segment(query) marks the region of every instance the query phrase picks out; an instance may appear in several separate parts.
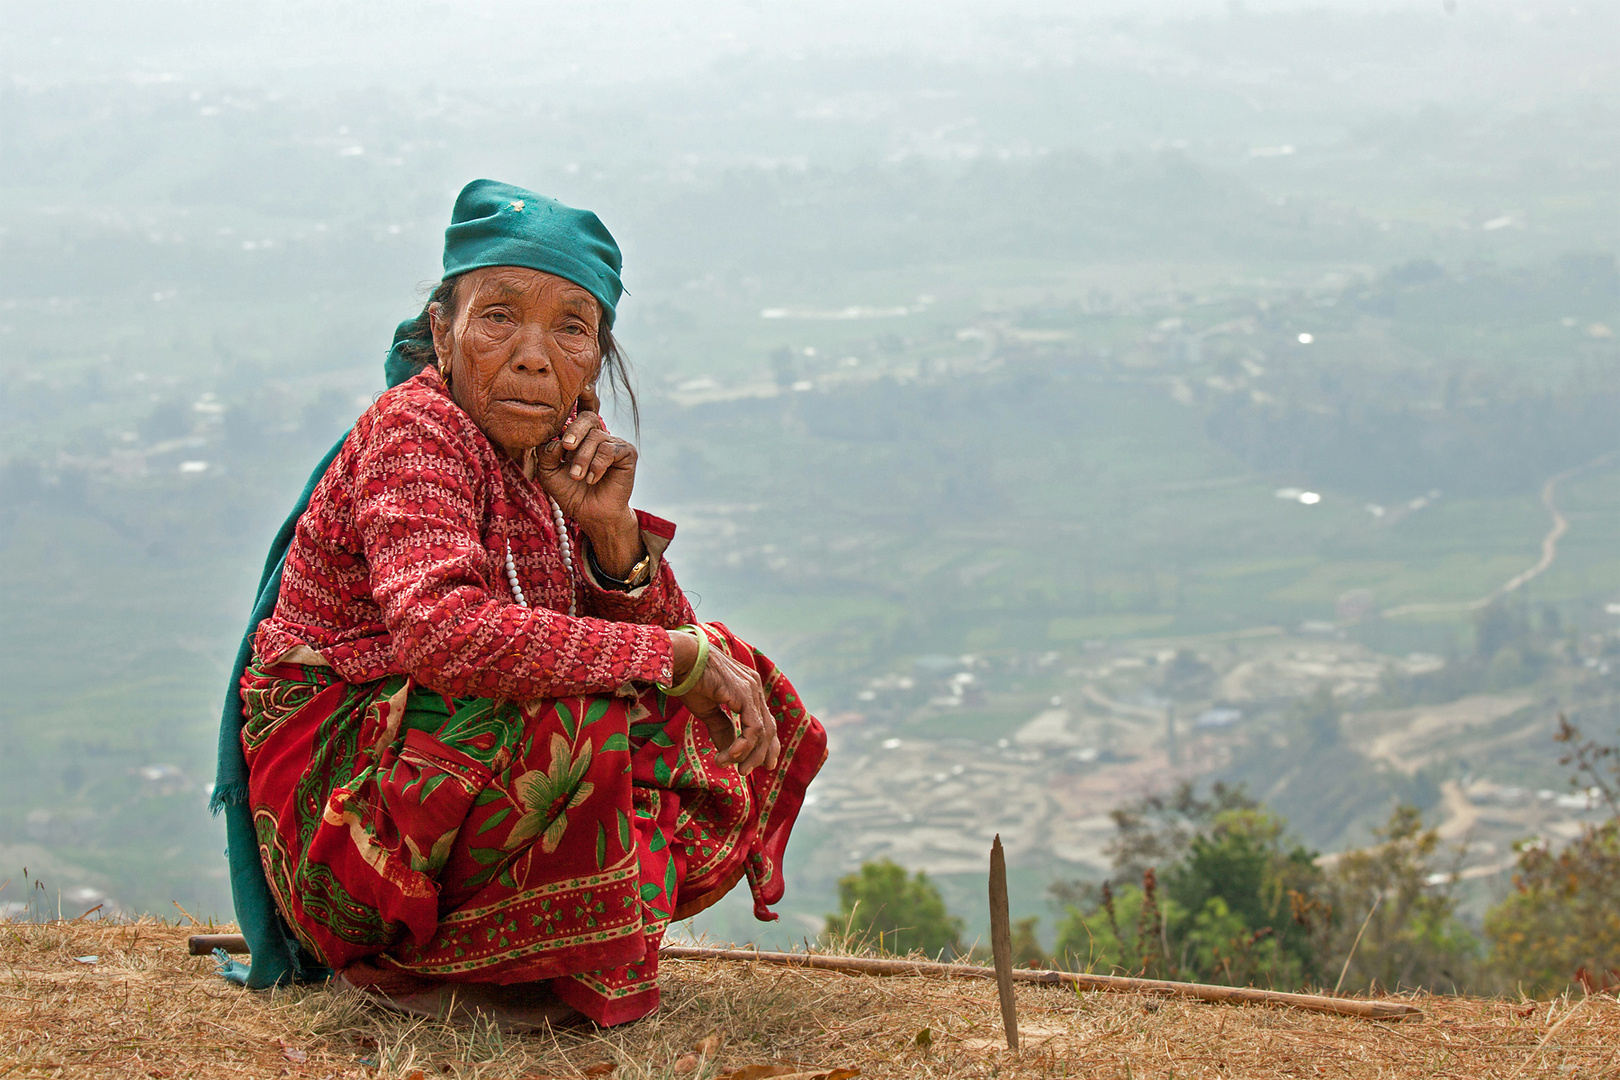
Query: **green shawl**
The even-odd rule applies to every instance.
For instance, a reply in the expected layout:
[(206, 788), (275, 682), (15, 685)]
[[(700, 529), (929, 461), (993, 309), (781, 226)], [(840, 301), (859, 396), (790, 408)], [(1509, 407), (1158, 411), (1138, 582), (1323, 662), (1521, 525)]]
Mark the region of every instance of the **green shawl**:
[[(311, 474), (296, 503), (276, 535), (262, 571), (251, 616), (236, 655), (223, 706), (217, 753), (216, 780), (209, 806), (215, 814), (224, 814), (230, 880), (237, 923), (249, 946), (251, 965), (222, 959), (221, 974), (229, 980), (255, 990), (295, 981), (316, 981), (326, 978), (330, 971), (304, 951), (280, 915), (265, 878), (248, 800), (248, 770), (241, 742), (244, 715), (239, 683), (253, 653), (253, 641), (260, 623), (272, 613), (279, 594), (285, 559), (299, 519), (307, 508), (313, 492), (349, 436), (347, 432), (324, 455)], [(400, 347), (416, 324), (414, 318), (399, 325), (384, 369), (388, 387), (394, 387), (419, 372), (422, 367), (403, 358)]]

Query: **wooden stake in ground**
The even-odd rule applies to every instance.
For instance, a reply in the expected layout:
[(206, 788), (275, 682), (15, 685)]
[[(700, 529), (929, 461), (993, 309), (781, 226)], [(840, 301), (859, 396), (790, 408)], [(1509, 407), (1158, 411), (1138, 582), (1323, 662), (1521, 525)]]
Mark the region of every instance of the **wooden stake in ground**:
[(1347, 974), (1349, 967), (1363, 934), (1372, 917), (1381, 902), (1383, 893), (1380, 893), (1375, 899), (1356, 936), (1349, 951), (1334, 989), (1335, 995), (1339, 992)]
[[(1226, 1004), (1274, 1005), (1375, 1020), (1420, 1020), (1424, 1014), (1419, 1008), (1399, 1001), (1355, 999), (1224, 986), (1059, 971), (1018, 969), (1011, 972), (1012, 981), (1051, 985), (1066, 985), (1089, 991), (1179, 996)], [(922, 961), (674, 945), (665, 944), (659, 949), (662, 958), (751, 962), (871, 975), (987, 979), (997, 978), (993, 968)], [(242, 935), (194, 935), (188, 940), (192, 955), (207, 955), (217, 948), (233, 954), (249, 952)]]
[(994, 838), (990, 856), (989, 881), (989, 910), (991, 943), (1002, 1016), (1008, 1048), (1016, 1052), (1019, 1048), (1016, 1003), (1013, 990), (1010, 922), (1008, 892), (1004, 851), (998, 833)]

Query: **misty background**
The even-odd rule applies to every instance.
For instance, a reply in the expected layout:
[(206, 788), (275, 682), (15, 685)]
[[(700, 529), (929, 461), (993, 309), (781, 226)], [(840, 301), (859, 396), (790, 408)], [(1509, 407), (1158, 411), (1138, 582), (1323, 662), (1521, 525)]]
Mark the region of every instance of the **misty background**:
[[(317, 458), (377, 393), (392, 326), (421, 309), (455, 193), (475, 176), (513, 181), (597, 212), (624, 247), (627, 292), (617, 329), (637, 370), (644, 418), (637, 504), (680, 523), (669, 557), (704, 618), (722, 620), (777, 659), (833, 730), (834, 752), (795, 838), (778, 941), (816, 933), (841, 873), (882, 854), (937, 875), (973, 922), (974, 865), (995, 829), (1010, 837), (1018, 909), (1039, 912), (1051, 882), (1103, 874), (1098, 845), (1067, 828), (1176, 777), (1249, 781), (1324, 852), (1355, 846), (1402, 799), (1444, 819), (1450, 794), (1487, 774), (1516, 792), (1563, 788), (1544, 730), (1560, 708), (1615, 728), (1620, 616), (1620, 272), (1616, 269), (1620, 10), (1566, 2), (760, 3), (5, 3), (0, 28), (0, 875), (0, 906), (231, 916), (220, 826), (206, 814), (220, 697), (267, 544)], [(880, 780), (944, 747), (1007, 767), (970, 785), (953, 765), (920, 769), (937, 811)], [(1345, 711), (1345, 733), (1302, 753), (1296, 705), (1325, 684)], [(1417, 705), (1488, 701), (1440, 740), (1400, 757)], [(735, 938), (756, 933), (731, 904), (698, 927)], [(1036, 776), (1049, 801), (1018, 818), (1005, 796)]]

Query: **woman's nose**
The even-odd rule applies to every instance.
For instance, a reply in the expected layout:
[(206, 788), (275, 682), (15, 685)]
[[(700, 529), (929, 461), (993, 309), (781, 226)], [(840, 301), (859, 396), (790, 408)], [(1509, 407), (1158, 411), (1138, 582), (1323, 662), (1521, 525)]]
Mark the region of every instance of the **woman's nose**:
[(514, 352), (513, 365), (518, 371), (529, 373), (543, 373), (551, 367), (548, 336), (544, 331), (538, 328), (530, 328), (520, 335)]

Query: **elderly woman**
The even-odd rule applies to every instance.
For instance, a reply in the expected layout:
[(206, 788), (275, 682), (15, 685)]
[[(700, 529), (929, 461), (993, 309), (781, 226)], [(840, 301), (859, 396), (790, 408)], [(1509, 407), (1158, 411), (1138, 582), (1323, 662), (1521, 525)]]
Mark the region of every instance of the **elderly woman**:
[(388, 363), (390, 385), (322, 464), (272, 555), (226, 709), (216, 804), (226, 809), (234, 900), (253, 960), (233, 973), (250, 987), (337, 972), (340, 979), (408, 1010), (442, 1016), (470, 1005), (517, 1029), (575, 1010), (601, 1025), (633, 1020), (657, 1007), (657, 948), (667, 924), (710, 906), (746, 875), (760, 919), (783, 894), (781, 857), (806, 787), (825, 757), (825, 734), (769, 660), (720, 625), (699, 623), (663, 556), (675, 526), (629, 506), (638, 454), (598, 417), (597, 380), (624, 374), (611, 328), (621, 291), (619, 249), (596, 216), (512, 186), (480, 179), (462, 190), (446, 233), (443, 280), (420, 316), (400, 326)]

